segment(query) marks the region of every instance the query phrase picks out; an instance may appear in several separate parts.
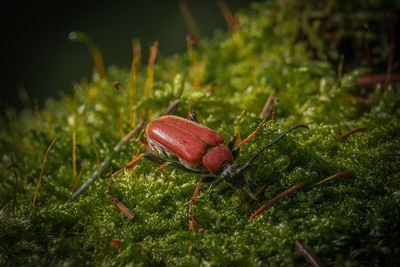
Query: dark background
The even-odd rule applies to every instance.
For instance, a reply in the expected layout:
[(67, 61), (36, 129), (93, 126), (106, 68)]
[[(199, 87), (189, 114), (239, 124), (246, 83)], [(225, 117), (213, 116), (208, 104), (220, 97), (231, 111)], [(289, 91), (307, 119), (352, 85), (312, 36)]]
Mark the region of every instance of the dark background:
[[(85, 44), (68, 41), (68, 34), (72, 31), (85, 31), (97, 45), (101, 49), (106, 67), (112, 65), (129, 68), (132, 60), (132, 39), (137, 38), (141, 39), (143, 61), (146, 62), (149, 48), (155, 40), (159, 40), (159, 52), (165, 56), (186, 51), (186, 36), (189, 32), (179, 9), (179, 0), (96, 1), (88, 0), (86, 1), (53, 1), (48, 3), (36, 1), (14, 1), (2, 6), (1, 27), (2, 31), (1, 50), (2, 77), (1, 81), (0, 102), (2, 110), (9, 105), (19, 109), (23, 107), (18, 92), (22, 89), (26, 90), (31, 100), (37, 99), (41, 106), (47, 97), (57, 97), (60, 91), (71, 95), (73, 82), (90, 77), (93, 69), (93, 61)], [(216, 0), (185, 1), (203, 37), (210, 38), (216, 29), (226, 30), (227, 26)], [(249, 5), (250, 1), (244, 0), (225, 0), (232, 12)]]

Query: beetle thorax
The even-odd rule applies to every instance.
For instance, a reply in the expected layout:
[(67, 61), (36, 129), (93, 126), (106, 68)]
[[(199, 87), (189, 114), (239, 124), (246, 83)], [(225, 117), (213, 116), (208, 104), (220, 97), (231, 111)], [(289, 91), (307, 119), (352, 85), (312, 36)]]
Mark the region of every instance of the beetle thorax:
[(233, 159), (232, 154), (228, 147), (223, 144), (221, 144), (214, 147), (209, 148), (206, 154), (203, 156), (202, 161), (203, 165), (211, 172), (214, 173), (218, 173), (222, 171), (222, 168), (225, 162), (231, 162)]

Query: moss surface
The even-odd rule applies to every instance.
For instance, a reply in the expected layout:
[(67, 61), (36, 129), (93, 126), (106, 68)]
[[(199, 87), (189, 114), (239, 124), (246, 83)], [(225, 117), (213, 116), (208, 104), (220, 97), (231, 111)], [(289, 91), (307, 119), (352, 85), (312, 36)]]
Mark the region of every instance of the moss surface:
[[(310, 130), (297, 129), (263, 153), (245, 173), (247, 187), (242, 191), (223, 183), (217, 188), (212, 201), (207, 200), (208, 185), (204, 185), (193, 209), (199, 224), (205, 232), (188, 232), (188, 207), (199, 177), (166, 167), (167, 181), (152, 162), (140, 161), (134, 171), (128, 170), (112, 179), (107, 193), (109, 169), (87, 189), (71, 202), (69, 198), (82, 164), (86, 161), (78, 188), (98, 169), (92, 136), (101, 162), (109, 158), (114, 171), (123, 167), (137, 152), (143, 133), (138, 133), (116, 153), (113, 148), (131, 129), (131, 71), (112, 67), (107, 70), (107, 78), (95, 76), (93, 80), (75, 85), (75, 93), (60, 100), (49, 99), (41, 111), (30, 107), (18, 113), (11, 109), (5, 111), (0, 128), (1, 174), (0, 201), (0, 265), (7, 266), (58, 264), (63, 265), (120, 265), (131, 264), (188, 266), (193, 265), (307, 265), (306, 260), (296, 248), (295, 241), (303, 242), (323, 263), (334, 262), (339, 266), (382, 265), (400, 265), (400, 90), (398, 83), (383, 83), (370, 86), (356, 86), (358, 79), (372, 72), (386, 72), (386, 59), (390, 54), (390, 41), (387, 24), (386, 6), (378, 1), (364, 5), (355, 2), (351, 5), (329, 0), (324, 7), (311, 1), (282, 1), (277, 4), (254, 4), (236, 15), (241, 23), (232, 34), (217, 32), (212, 40), (204, 40), (187, 54), (177, 56), (176, 70), (173, 59), (157, 55), (153, 82), (148, 93), (143, 93), (148, 72), (144, 65), (137, 73), (135, 114), (135, 124), (139, 123), (141, 115), (158, 117), (172, 101), (179, 98), (180, 103), (175, 115), (186, 117), (190, 105), (201, 123), (219, 132), (228, 140), (237, 125), (242, 139), (254, 131), (260, 122), (259, 115), (269, 95), (279, 98), (273, 120), (267, 121), (255, 139), (243, 146), (236, 162), (244, 164), (264, 145), (295, 124), (307, 124)], [(250, 216), (258, 208), (285, 190), (303, 181), (306, 185), (283, 198), (252, 220)], [(369, 69), (364, 51), (364, 31), (361, 25), (367, 20), (376, 30), (367, 35), (372, 51), (373, 69)], [(109, 197), (110, 192), (135, 214), (134, 220), (127, 220)], [(32, 203), (46, 150), (56, 136), (56, 141), (48, 154), (34, 207)], [(316, 183), (339, 172), (350, 172), (355, 178), (337, 177), (318, 185)], [(15, 178), (11, 164), (13, 158), (18, 179), (15, 216), (13, 216)], [(76, 175), (73, 169), (73, 135), (76, 145)], [(267, 183), (272, 184), (251, 201), (258, 188)], [(340, 135), (359, 127), (364, 129), (342, 139)], [(110, 242), (115, 239), (121, 240), (121, 246), (111, 247)], [(395, 11), (391, 18), (395, 26), (397, 19)], [(121, 85), (118, 90), (112, 84), (117, 80)], [(349, 39), (352, 45), (340, 50)]]

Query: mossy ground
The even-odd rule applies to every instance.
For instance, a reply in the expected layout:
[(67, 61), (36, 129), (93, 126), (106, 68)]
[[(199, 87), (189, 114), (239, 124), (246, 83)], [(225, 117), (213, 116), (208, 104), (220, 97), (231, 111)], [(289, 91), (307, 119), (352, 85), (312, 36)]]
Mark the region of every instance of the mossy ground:
[[(114, 67), (108, 68), (107, 78), (98, 77), (75, 85), (75, 93), (60, 100), (49, 99), (40, 111), (29, 107), (18, 113), (11, 109), (6, 110), (1, 122), (0, 137), (1, 161), (0, 266), (38, 265), (124, 265), (129, 264), (194, 266), (199, 265), (285, 265), (307, 265), (306, 261), (296, 248), (295, 241), (303, 242), (323, 263), (334, 261), (338, 266), (382, 265), (393, 266), (400, 263), (400, 120), (400, 90), (398, 83), (356, 86), (357, 79), (373, 71), (366, 68), (362, 28), (357, 28), (356, 24), (371, 20), (376, 29), (385, 28), (385, 7), (378, 2), (364, 6), (359, 3), (340, 6), (329, 0), (324, 10), (312, 1), (301, 1), (298, 5), (284, 1), (277, 4), (254, 4), (237, 15), (241, 23), (233, 33), (216, 33), (212, 40), (205, 40), (191, 53), (177, 56), (177, 67), (174, 71), (174, 58), (157, 57), (151, 92), (147, 97), (143, 91), (147, 75), (145, 65), (137, 74), (136, 110), (135, 124), (139, 123), (141, 114), (153, 113), (153, 118), (159, 116), (173, 100), (179, 98), (180, 103), (175, 115), (185, 117), (190, 106), (202, 124), (219, 131), (228, 141), (237, 124), (242, 138), (253, 132), (262, 119), (258, 117), (269, 95), (279, 97), (274, 119), (267, 122), (254, 140), (243, 146), (236, 162), (245, 163), (260, 148), (291, 126), (301, 123), (309, 126), (309, 130), (295, 130), (261, 155), (245, 173), (247, 190), (238, 190), (223, 182), (217, 189), (211, 202), (207, 198), (208, 185), (204, 185), (193, 209), (203, 233), (187, 231), (189, 202), (200, 177), (177, 170), (165, 169), (170, 179), (165, 179), (152, 162), (140, 161), (134, 171), (127, 171), (111, 180), (108, 193), (107, 172), (73, 201), (68, 200), (77, 176), (73, 170), (73, 138), (75, 134), (77, 173), (86, 161), (79, 187), (98, 168), (91, 138), (92, 136), (101, 162), (111, 157), (114, 171), (124, 166), (136, 153), (142, 133), (134, 136), (117, 154), (113, 148), (131, 128), (130, 71)], [(372, 52), (375, 72), (387, 70), (380, 67), (390, 53), (388, 33), (376, 31), (368, 35), (371, 44), (381, 52)], [(290, 187), (305, 181), (306, 186), (286, 196), (253, 220), (249, 217), (256, 209)], [(354, 39), (354, 55), (341, 61), (339, 45), (343, 39)], [(127, 220), (120, 211), (116, 211), (109, 192), (115, 196), (136, 215), (133, 220)], [(46, 150), (56, 136), (56, 142), (49, 151), (35, 207), (32, 203)], [(337, 177), (318, 186), (314, 183), (341, 171), (351, 172), (356, 178)], [(272, 184), (250, 204), (246, 203), (257, 188), (268, 182)], [(18, 181), (15, 204), (13, 199), (15, 182), (11, 159), (15, 162)], [(334, 16), (327, 16), (326, 10), (347, 20), (347, 25), (335, 24)], [(340, 135), (359, 126), (365, 129), (342, 140)], [(329, 25), (336, 30), (336, 40), (326, 39), (324, 34), (332, 30)], [(121, 240), (121, 247), (109, 247), (113, 239)], [(113, 81), (120, 81), (120, 90), (113, 87)]]

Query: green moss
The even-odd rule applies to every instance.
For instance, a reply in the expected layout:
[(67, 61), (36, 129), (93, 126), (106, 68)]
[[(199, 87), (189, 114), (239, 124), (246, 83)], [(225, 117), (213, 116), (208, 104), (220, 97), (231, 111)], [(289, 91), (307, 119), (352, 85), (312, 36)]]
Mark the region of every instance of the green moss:
[[(237, 15), (242, 23), (234, 34), (218, 33), (196, 49), (198, 65), (192, 67), (186, 54), (179, 56), (176, 74), (171, 78), (172, 58), (157, 58), (152, 97), (145, 98), (142, 91), (146, 78), (145, 67), (138, 73), (137, 84), (136, 125), (140, 120), (139, 114), (151, 109), (154, 117), (159, 116), (173, 99), (180, 98), (180, 104), (175, 114), (185, 117), (191, 104), (201, 123), (221, 133), (227, 141), (233, 133), (237, 120), (242, 138), (253, 132), (261, 121), (258, 117), (269, 95), (279, 97), (274, 121), (268, 121), (253, 141), (243, 146), (236, 162), (244, 164), (254, 153), (289, 127), (299, 123), (308, 124), (310, 130), (295, 130), (261, 155), (245, 173), (247, 188), (242, 191), (223, 183), (217, 188), (212, 201), (207, 200), (207, 184), (203, 186), (194, 208), (200, 227), (205, 228), (203, 233), (187, 231), (189, 203), (199, 177), (167, 168), (169, 179), (165, 179), (152, 162), (141, 161), (134, 170), (111, 179), (110, 192), (136, 214), (132, 221), (110, 207), (115, 204), (108, 198), (107, 187), (108, 170), (74, 201), (67, 201), (75, 181), (72, 165), (72, 136), (75, 131), (77, 170), (86, 161), (79, 187), (97, 170), (97, 163), (90, 136), (94, 137), (101, 163), (109, 157), (114, 171), (124, 166), (139, 147), (135, 140), (139, 133), (116, 153), (113, 148), (130, 129), (130, 72), (116, 67), (108, 68), (108, 80), (96, 79), (75, 85), (73, 95), (60, 100), (49, 99), (39, 112), (28, 108), (18, 113), (11, 109), (6, 110), (0, 126), (1, 175), (0, 200), (0, 266), (57, 264), (62, 265), (213, 265), (305, 265), (307, 260), (296, 250), (295, 241), (300, 241), (313, 251), (322, 262), (335, 261), (338, 266), (381, 265), (395, 265), (400, 263), (399, 225), (400, 211), (400, 174), (399, 170), (400, 130), (400, 93), (398, 83), (362, 88), (356, 85), (356, 80), (372, 71), (365, 68), (362, 37), (354, 28), (358, 21), (371, 20), (378, 25), (385, 22), (384, 3), (373, 10), (361, 4), (349, 14), (347, 5), (340, 7), (328, 0), (325, 8), (338, 16), (351, 22), (348, 28), (336, 21), (337, 17), (320, 12), (318, 3), (304, 1), (306, 9), (283, 1), (278, 4), (254, 4)], [(338, 79), (336, 57), (340, 52), (339, 42), (329, 45), (323, 36), (334, 28), (339, 37), (354, 39), (356, 55), (348, 60), (342, 80)], [(249, 219), (255, 210), (288, 188), (305, 181), (307, 185), (281, 199), (254, 220)], [(49, 152), (35, 208), (32, 203), (45, 152), (54, 136), (58, 139)], [(11, 168), (6, 169), (12, 156), (14, 160), (18, 177), (16, 216), (12, 215), (15, 178)], [(377, 47), (387, 52), (386, 34), (375, 32), (371, 38)], [(353, 173), (357, 178), (337, 177), (319, 185), (312, 184), (341, 171)], [(340, 135), (359, 126), (365, 128), (342, 141)], [(272, 185), (246, 205), (258, 188), (268, 182)], [(112, 248), (109, 244), (112, 239), (121, 239), (121, 247)], [(112, 84), (116, 79), (123, 85), (118, 91)], [(383, 55), (374, 54), (374, 60), (381, 63)], [(375, 71), (386, 71), (377, 65)], [(200, 88), (195, 86), (200, 79)]]

